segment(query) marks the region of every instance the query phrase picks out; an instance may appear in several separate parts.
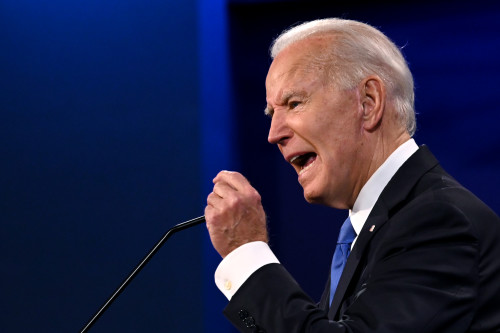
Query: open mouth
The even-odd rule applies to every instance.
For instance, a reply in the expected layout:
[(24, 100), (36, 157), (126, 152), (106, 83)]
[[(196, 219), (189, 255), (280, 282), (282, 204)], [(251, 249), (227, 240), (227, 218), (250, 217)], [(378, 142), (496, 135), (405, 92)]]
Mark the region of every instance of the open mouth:
[(301, 155), (293, 157), (290, 161), (290, 163), (297, 167), (299, 171), (299, 174), (303, 172), (309, 168), (314, 162), (316, 160), (317, 154), (312, 152)]

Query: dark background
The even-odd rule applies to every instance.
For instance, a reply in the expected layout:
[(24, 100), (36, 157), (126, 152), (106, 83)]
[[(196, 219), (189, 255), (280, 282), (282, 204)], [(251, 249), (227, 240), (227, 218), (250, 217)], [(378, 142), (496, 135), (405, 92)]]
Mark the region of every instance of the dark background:
[[(268, 118), (263, 115), (265, 103), (264, 79), (270, 62), (268, 48), (273, 39), (285, 28), (306, 20), (334, 16), (360, 20), (378, 27), (403, 48), (416, 82), (417, 144), (427, 144), (449, 172), (499, 213), (500, 153), (498, 82), (500, 74), (500, 6), (492, 2), (372, 2), (183, 0), (60, 1), (0, 0), (0, 245), (2, 255), (0, 332), (77, 332), (157, 240), (173, 225), (203, 214), (205, 198), (210, 191), (211, 180), (220, 169), (241, 170), (261, 193), (270, 222), (271, 244), (280, 259), (312, 297), (318, 300), (325, 283), (339, 225), (348, 213), (306, 204), (292, 168), (283, 159), (276, 148), (267, 143)], [(213, 284), (213, 272), (221, 258), (213, 251), (203, 226), (174, 235), (144, 270), (98, 322), (90, 332), (233, 332), (220, 312), (227, 302)]]

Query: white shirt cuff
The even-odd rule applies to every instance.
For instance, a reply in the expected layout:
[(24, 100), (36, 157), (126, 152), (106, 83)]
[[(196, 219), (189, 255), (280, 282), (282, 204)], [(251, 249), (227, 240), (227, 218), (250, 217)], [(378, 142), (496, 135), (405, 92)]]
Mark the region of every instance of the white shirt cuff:
[(226, 256), (219, 265), (215, 273), (215, 282), (217, 286), (230, 301), (232, 297), (245, 281), (256, 271), (263, 266), (272, 263), (280, 263), (269, 247), (267, 243), (260, 241), (244, 244), (233, 251)]

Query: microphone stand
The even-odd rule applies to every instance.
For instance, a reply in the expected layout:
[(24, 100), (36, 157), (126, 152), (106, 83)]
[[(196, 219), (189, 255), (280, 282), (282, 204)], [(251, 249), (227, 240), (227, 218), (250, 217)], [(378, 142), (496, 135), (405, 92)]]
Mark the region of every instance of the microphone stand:
[(168, 239), (171, 235), (179, 231), (205, 222), (205, 217), (201, 216), (196, 218), (186, 221), (176, 225), (167, 231), (162, 238), (158, 242), (137, 266), (122, 283), (115, 291), (111, 296), (103, 305), (83, 328), (80, 333), (86, 333), (90, 328), (106, 310), (112, 303), (121, 293), (156, 253)]

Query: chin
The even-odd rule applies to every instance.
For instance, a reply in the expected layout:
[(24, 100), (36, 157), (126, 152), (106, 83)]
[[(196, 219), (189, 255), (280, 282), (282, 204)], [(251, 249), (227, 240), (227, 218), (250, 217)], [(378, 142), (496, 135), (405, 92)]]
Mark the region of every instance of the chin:
[(305, 188), (304, 191), (304, 197), (307, 202), (313, 204), (325, 204), (324, 200), (320, 194), (316, 192), (312, 191), (307, 191)]
[(337, 209), (349, 209), (349, 205), (348, 205), (342, 200), (337, 195), (336, 200), (332, 200), (332, 196), (326, 196), (325, 192), (319, 191), (314, 191), (308, 190), (304, 188), (304, 197), (307, 202), (311, 204), (315, 204), (322, 205)]

